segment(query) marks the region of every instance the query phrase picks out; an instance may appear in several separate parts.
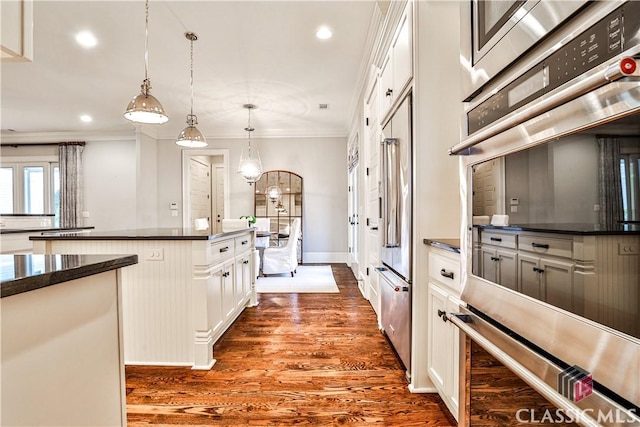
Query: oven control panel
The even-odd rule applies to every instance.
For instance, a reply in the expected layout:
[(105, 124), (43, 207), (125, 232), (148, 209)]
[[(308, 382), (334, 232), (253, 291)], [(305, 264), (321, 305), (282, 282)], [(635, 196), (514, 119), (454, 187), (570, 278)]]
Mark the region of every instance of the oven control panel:
[(541, 62), (520, 76), (482, 103), (467, 113), (468, 127), (468, 134), (471, 135), (543, 95), (578, 77), (593, 68), (618, 55), (638, 42), (637, 35), (640, 31), (640, 1), (630, 1), (614, 11), (569, 42), (551, 54)]

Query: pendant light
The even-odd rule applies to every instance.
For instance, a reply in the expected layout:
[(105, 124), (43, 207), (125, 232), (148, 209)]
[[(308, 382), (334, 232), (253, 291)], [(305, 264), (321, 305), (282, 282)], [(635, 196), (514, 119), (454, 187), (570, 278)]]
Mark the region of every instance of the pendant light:
[(151, 87), (151, 83), (148, 77), (148, 23), (149, 9), (148, 0), (145, 0), (145, 54), (144, 58), (145, 64), (145, 77), (141, 86), (141, 93), (133, 98), (129, 104), (124, 114), (124, 117), (134, 123), (155, 124), (163, 124), (169, 120), (161, 104), (155, 97), (150, 94)]
[(192, 148), (204, 147), (208, 145), (205, 138), (201, 132), (197, 129), (196, 125), (198, 124), (196, 115), (193, 114), (193, 42), (197, 40), (197, 35), (191, 32), (186, 32), (185, 36), (190, 42), (190, 75), (191, 101), (190, 114), (187, 115), (186, 123), (189, 125), (181, 131), (176, 141), (176, 144), (182, 146)]
[(251, 184), (257, 182), (261, 177), (263, 173), (262, 165), (260, 159), (259, 154), (257, 149), (255, 149), (255, 157), (252, 157), (251, 148), (251, 132), (255, 130), (251, 125), (250, 116), (251, 118), (251, 110), (258, 108), (253, 104), (246, 104), (242, 107), (248, 109), (248, 125), (245, 129), (248, 133), (248, 149), (246, 157), (244, 149), (243, 149), (240, 160), (239, 166), (237, 171), (247, 183)]

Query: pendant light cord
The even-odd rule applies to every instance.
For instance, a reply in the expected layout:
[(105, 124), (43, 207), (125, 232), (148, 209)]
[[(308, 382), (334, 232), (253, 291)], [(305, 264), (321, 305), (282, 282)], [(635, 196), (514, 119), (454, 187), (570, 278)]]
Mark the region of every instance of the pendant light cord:
[(192, 117), (193, 115), (193, 104), (194, 90), (194, 86), (193, 81), (194, 83), (193, 74), (193, 45), (194, 37), (190, 37), (190, 75), (191, 97), (191, 102), (190, 113)]
[(145, 2), (145, 58), (144, 56), (145, 62), (145, 82), (148, 82), (148, 33), (149, 11), (149, 1), (147, 0)]
[(248, 108), (248, 129), (247, 127), (248, 133), (248, 153), (250, 159), (251, 157), (251, 133), (252, 129), (251, 124), (251, 109), (253, 108)]

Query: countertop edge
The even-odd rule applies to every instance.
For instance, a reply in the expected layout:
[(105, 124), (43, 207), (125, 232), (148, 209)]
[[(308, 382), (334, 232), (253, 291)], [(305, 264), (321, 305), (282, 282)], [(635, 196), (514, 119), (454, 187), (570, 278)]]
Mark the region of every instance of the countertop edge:
[(49, 227), (44, 228), (36, 227), (16, 229), (0, 229), (0, 235), (5, 234), (33, 233), (42, 232), (53, 232), (57, 231), (62, 232), (67, 232), (79, 230), (91, 230), (96, 227), (91, 226), (86, 227), (73, 227), (69, 228)]
[[(213, 240), (231, 237), (255, 230), (252, 228), (237, 230), (214, 234), (192, 235), (157, 235), (152, 234), (146, 235), (127, 235), (123, 234), (119, 235), (115, 233), (112, 235), (96, 235), (89, 233), (65, 234), (63, 231), (61, 235), (57, 233), (44, 235), (30, 236), (28, 240), (188, 240)], [(99, 232), (102, 233), (109, 233), (107, 232)]]
[(1, 293), (0, 298), (4, 298), (39, 289), (86, 277), (105, 272), (136, 264), (138, 263), (138, 255), (113, 255), (112, 259), (94, 262), (89, 262), (88, 264), (69, 268), (64, 270), (44, 273), (38, 275), (20, 278), (3, 282), (1, 286)]
[(603, 235), (636, 235), (640, 234), (640, 230), (575, 230), (561, 229), (547, 228), (543, 226), (539, 227), (533, 226), (510, 225), (506, 226), (498, 226), (482, 224), (475, 224), (470, 227), (470, 229), (475, 228), (490, 230), (501, 230), (515, 232), (533, 232), (553, 234), (568, 235), (596, 236)]
[(424, 244), (459, 254), (460, 252), (460, 240), (452, 238), (450, 239), (426, 238), (422, 240)]

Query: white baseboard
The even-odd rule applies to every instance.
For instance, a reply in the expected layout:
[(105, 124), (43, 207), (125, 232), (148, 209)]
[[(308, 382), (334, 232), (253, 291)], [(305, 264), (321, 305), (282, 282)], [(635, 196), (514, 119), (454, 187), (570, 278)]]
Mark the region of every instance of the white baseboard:
[(434, 387), (414, 387), (411, 383), (408, 387), (410, 392), (413, 393), (438, 393), (438, 390)]
[(347, 263), (347, 252), (305, 252), (303, 257), (304, 263)]

